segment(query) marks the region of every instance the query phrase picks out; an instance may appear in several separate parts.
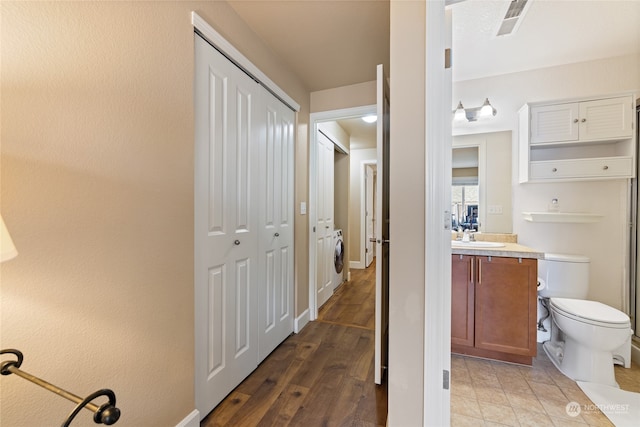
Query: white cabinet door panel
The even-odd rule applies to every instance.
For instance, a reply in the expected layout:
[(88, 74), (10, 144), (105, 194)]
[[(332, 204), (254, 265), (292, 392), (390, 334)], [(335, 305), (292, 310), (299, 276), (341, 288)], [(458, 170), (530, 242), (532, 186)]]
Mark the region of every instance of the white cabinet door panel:
[(632, 107), (633, 103), (631, 97), (623, 97), (621, 98), (614, 98), (597, 100), (580, 103), (580, 140), (590, 140), (611, 139), (628, 137), (632, 137), (633, 133), (632, 121), (633, 117)]
[(576, 103), (545, 106), (531, 107), (531, 129), (530, 144), (533, 145), (540, 143), (556, 142), (563, 141), (574, 141), (578, 140), (579, 122), (579, 105)]

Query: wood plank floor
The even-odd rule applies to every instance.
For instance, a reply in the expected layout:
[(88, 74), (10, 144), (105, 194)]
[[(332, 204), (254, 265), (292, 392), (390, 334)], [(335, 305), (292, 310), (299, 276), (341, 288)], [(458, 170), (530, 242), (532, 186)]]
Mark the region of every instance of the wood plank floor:
[(292, 335), (261, 363), (259, 367), (201, 422), (201, 427), (230, 426), (385, 426), (387, 413), (387, 385), (379, 386), (374, 385), (374, 336), (375, 268), (374, 264), (366, 270), (351, 270), (352, 280), (343, 284), (319, 311), (319, 320), (311, 322), (298, 334)]

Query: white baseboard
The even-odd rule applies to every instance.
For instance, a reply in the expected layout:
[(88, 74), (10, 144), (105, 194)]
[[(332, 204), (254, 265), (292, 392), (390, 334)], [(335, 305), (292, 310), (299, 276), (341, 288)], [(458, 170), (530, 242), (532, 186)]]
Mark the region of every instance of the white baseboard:
[(364, 263), (365, 262), (357, 261), (349, 261), (349, 268), (360, 269), (365, 269), (366, 267)]
[(294, 331), (296, 334), (300, 332), (306, 325), (310, 320), (310, 314), (309, 309), (306, 309), (301, 315), (294, 319)]
[(176, 427), (199, 427), (200, 425), (200, 415), (198, 409), (194, 410), (181, 421), (177, 425)]

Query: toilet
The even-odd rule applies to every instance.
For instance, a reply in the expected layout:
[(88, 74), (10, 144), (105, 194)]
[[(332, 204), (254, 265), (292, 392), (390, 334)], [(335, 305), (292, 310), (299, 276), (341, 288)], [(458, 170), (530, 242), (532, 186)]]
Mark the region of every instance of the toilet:
[(545, 254), (544, 260), (539, 260), (538, 268), (540, 285), (537, 295), (548, 300), (548, 306), (552, 319), (551, 338), (543, 344), (545, 352), (557, 368), (565, 375), (574, 380), (602, 384), (617, 387), (614, 372), (614, 363), (622, 365), (629, 369), (631, 362), (631, 330), (630, 319), (625, 313), (599, 302), (586, 300), (589, 283), (589, 259), (583, 256), (560, 254)]

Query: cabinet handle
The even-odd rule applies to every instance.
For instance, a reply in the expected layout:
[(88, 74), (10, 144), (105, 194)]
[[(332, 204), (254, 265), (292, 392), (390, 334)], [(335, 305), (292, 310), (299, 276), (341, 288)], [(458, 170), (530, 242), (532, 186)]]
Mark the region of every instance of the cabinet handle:
[(472, 256), (470, 259), (470, 282), (473, 283), (474, 281), (474, 259)]
[(579, 121), (579, 119), (575, 118), (573, 121), (573, 123), (578, 123)]
[(478, 285), (482, 284), (481, 283), (481, 268), (482, 264), (481, 259), (478, 259)]
[(603, 167), (603, 170), (608, 170), (609, 167), (606, 165)]
[(553, 167), (555, 168), (552, 168), (552, 172), (557, 172), (557, 168)]
[(581, 120), (582, 123), (586, 122), (586, 118), (584, 118), (582, 119)]

